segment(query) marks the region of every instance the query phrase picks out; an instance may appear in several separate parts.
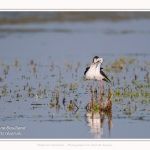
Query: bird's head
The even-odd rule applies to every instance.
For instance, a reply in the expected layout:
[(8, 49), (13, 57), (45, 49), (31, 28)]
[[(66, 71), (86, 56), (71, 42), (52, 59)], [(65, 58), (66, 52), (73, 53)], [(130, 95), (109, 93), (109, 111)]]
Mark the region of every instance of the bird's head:
[(98, 58), (100, 57), (96, 56), (93, 58), (93, 63), (96, 63)]
[(103, 58), (98, 58), (97, 61), (99, 61), (102, 65), (103, 62)]
[(93, 58), (93, 63), (94, 63), (100, 62), (102, 65), (103, 61), (103, 58), (98, 58), (100, 57), (96, 56)]

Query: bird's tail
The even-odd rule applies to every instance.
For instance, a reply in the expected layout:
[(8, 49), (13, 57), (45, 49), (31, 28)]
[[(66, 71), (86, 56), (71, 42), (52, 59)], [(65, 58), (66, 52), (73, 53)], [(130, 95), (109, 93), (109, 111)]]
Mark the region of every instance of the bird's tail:
[(106, 82), (111, 84), (112, 86), (112, 82), (107, 78), (102, 79), (105, 81), (106, 81)]

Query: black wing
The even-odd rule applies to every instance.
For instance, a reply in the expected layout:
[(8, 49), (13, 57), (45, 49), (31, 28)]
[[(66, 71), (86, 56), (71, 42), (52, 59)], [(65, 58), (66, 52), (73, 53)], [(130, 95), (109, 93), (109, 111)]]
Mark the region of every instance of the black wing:
[(102, 79), (107, 82), (111, 82), (109, 79), (102, 70), (104, 68), (100, 68), (100, 71), (101, 75), (102, 75), (106, 78)]
[(84, 73), (84, 75), (85, 75), (87, 71), (88, 71), (90, 67), (87, 67)]

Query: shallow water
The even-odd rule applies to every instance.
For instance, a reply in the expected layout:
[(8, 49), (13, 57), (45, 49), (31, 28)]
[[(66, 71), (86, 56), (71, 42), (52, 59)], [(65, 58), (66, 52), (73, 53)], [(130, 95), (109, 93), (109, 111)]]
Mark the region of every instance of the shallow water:
[[(55, 22), (39, 23), (17, 24), (2, 24), (0, 27), (0, 42), (1, 48), (0, 53), (0, 75), (1, 79), (0, 86), (1, 95), (0, 102), (0, 138), (42, 138), (57, 139), (62, 138), (67, 139), (105, 138), (109, 139), (114, 138), (149, 138), (150, 104), (149, 84), (148, 82), (150, 66), (150, 44), (149, 40), (150, 36), (150, 19), (144, 19), (136, 20), (126, 20), (118, 22), (113, 22), (101, 20), (97, 20), (88, 22)], [(113, 81), (114, 85), (109, 87), (114, 94), (112, 98), (112, 112), (109, 114), (102, 114), (93, 118), (85, 116), (87, 113), (85, 107), (91, 100), (91, 92), (87, 90), (88, 81), (83, 81), (83, 74), (87, 64), (89, 65), (95, 55), (97, 55), (104, 58), (103, 68), (109, 78)], [(115, 60), (119, 60), (122, 56), (126, 57), (127, 62), (119, 72), (113, 71), (107, 71), (106, 66), (111, 66)], [(132, 96), (115, 95), (115, 92), (120, 89), (123, 94), (125, 88), (131, 93), (138, 93), (142, 95), (131, 97)], [(69, 110), (67, 106), (73, 99), (77, 99), (77, 105), (80, 109)], [(108, 84), (103, 82), (105, 89), (104, 94), (104, 99), (107, 99)], [(54, 90), (59, 90), (59, 95), (58, 106), (54, 95)], [(99, 94), (99, 85), (95, 80), (94, 85), (97, 89)], [(40, 96), (36, 102), (36, 94), (41, 91)], [(137, 74), (136, 84), (131, 83)], [(64, 96), (66, 100), (65, 105), (63, 105), (63, 100)], [(70, 90), (71, 84), (74, 85), (72, 90)], [(128, 102), (130, 102), (130, 107), (127, 108)], [(147, 91), (147, 95), (142, 93)], [(137, 87), (141, 85), (144, 87)]]

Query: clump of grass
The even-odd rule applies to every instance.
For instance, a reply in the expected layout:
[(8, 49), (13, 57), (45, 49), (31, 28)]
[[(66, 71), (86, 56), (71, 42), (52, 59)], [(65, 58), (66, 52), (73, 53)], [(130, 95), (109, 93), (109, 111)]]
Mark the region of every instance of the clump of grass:
[(55, 90), (55, 97), (57, 101), (59, 98), (59, 91), (57, 90)]
[(96, 113), (100, 111), (99, 106), (99, 104), (98, 103), (94, 103), (92, 109), (90, 110), (94, 113)]
[(121, 92), (119, 88), (118, 90), (115, 91), (115, 96), (121, 96)]
[(71, 99), (70, 102), (68, 105), (68, 109), (69, 111), (73, 111), (74, 107), (73, 102)]
[(53, 61), (52, 61), (50, 65), (50, 71), (54, 71), (55, 65)]
[(69, 111), (73, 111), (73, 104), (69, 103), (71, 104), (68, 104), (68, 107)]
[(93, 94), (98, 94), (93, 92), (92, 94), (91, 103), (91, 107), (89, 103), (87, 104), (86, 109), (88, 112), (92, 112), (95, 113), (100, 112), (98, 113), (103, 112), (111, 112), (112, 106), (112, 101), (111, 101), (113, 94), (110, 90), (110, 86), (108, 89), (108, 96), (106, 101), (106, 105), (104, 105), (103, 95), (104, 94), (100, 93), (100, 103), (97, 102), (99, 101), (94, 101), (95, 95)]
[(56, 106), (56, 104), (51, 102), (50, 104), (49, 102), (50, 108), (52, 108)]
[[(41, 100), (42, 98), (41, 91), (37, 91), (36, 96), (35, 94), (36, 103), (40, 97)], [(29, 94), (29, 93), (28, 92), (28, 94)]]
[(129, 64), (133, 64), (134, 63), (136, 59), (134, 58), (129, 58), (128, 62)]
[(32, 68), (32, 69), (35, 74), (36, 70), (36, 64), (34, 64)]
[(123, 113), (129, 116), (132, 114), (132, 110), (130, 106), (130, 102), (128, 102), (126, 106), (123, 111), (125, 112)]
[(111, 70), (110, 66), (109, 68), (108, 65), (106, 65), (105, 70), (108, 72), (112, 71)]
[(69, 90), (73, 90), (73, 86), (71, 82), (70, 85)]
[(3, 87), (3, 93), (6, 94), (7, 92), (7, 87), (6, 83)]
[(31, 86), (30, 88), (29, 86), (28, 93), (28, 97), (30, 97), (32, 90)]
[(18, 63), (19, 63), (18, 59), (15, 59), (14, 62), (15, 69), (16, 68), (18, 67)]
[(17, 98), (21, 97), (20, 96), (17, 92), (16, 97)]
[(3, 80), (0, 76), (0, 82), (4, 81)]
[(82, 65), (80, 64), (82, 63), (78, 62), (76, 68), (75, 67), (75, 72), (77, 72), (79, 67)]
[(111, 80), (114, 80), (114, 76), (111, 76)]
[(120, 72), (123, 68), (126, 63), (126, 57), (122, 56), (119, 60), (116, 60), (112, 63), (111, 67), (114, 72)]
[(26, 90), (26, 85), (24, 85), (23, 88), (23, 90)]

